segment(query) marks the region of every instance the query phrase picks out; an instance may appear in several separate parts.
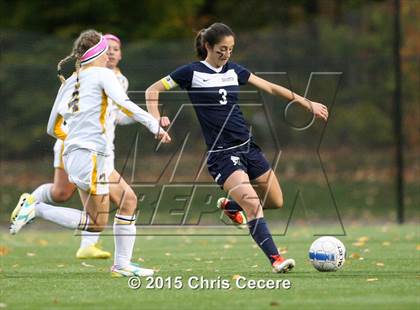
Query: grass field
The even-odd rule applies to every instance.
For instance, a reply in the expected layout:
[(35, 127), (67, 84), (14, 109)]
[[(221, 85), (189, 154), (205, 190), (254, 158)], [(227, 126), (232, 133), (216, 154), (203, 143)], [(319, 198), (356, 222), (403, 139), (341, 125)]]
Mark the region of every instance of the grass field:
[[(138, 236), (133, 260), (159, 270), (156, 276), (167, 277), (183, 276), (184, 288), (179, 290), (166, 288), (129, 290), (126, 278), (120, 279), (111, 278), (108, 270), (112, 262), (108, 260), (97, 260), (81, 261), (73, 258), (80, 239), (70, 232), (62, 230), (41, 230), (42, 222), (21, 231), (18, 236), (10, 236), (3, 228), (0, 249), (1, 268), (0, 277), (1, 289), (0, 308), (15, 309), (209, 309), (321, 309), (327, 308), (346, 309), (419, 309), (420, 273), (420, 231), (417, 225), (394, 226), (388, 225), (370, 227), (354, 226), (347, 227), (347, 236), (339, 237), (347, 247), (347, 260), (343, 269), (334, 273), (319, 273), (307, 261), (307, 250), (314, 238), (306, 227), (292, 227), (286, 237), (276, 237), (276, 241), (286, 256), (295, 258), (298, 267), (291, 273), (286, 275), (272, 274), (265, 258), (248, 236)], [(240, 289), (236, 287), (234, 278), (239, 275), (252, 279), (289, 279), (293, 286), (289, 289)], [(202, 276), (207, 279), (228, 279), (232, 289), (194, 290), (187, 287), (187, 279), (191, 276)], [(113, 239), (109, 236), (102, 236), (103, 248), (113, 249)]]

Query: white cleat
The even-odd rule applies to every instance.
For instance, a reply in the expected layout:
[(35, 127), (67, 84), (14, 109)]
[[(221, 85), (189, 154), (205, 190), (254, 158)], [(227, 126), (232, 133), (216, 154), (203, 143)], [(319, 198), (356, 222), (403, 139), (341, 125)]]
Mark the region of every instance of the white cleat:
[(111, 276), (114, 277), (128, 277), (135, 276), (142, 277), (153, 276), (155, 270), (144, 268), (139, 267), (137, 264), (131, 263), (128, 267), (122, 268), (120, 268), (116, 266), (115, 265), (111, 267)]
[(25, 193), (21, 195), (21, 196), (17, 205), (11, 215), (11, 220), (10, 233), (14, 235), (18, 233), (22, 227), (31, 222), (32, 222), (35, 217), (35, 205), (36, 201), (34, 197), (29, 194)]

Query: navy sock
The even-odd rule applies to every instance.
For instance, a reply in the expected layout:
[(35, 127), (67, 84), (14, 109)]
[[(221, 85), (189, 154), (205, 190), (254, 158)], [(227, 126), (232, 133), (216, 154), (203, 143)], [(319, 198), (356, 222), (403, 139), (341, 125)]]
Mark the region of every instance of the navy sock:
[(271, 234), (269, 230), (266, 222), (264, 218), (258, 218), (248, 222), (248, 226), (252, 237), (265, 254), (272, 264), (279, 255), (278, 250), (274, 242)]
[(226, 210), (229, 212), (235, 213), (233, 212), (243, 211), (243, 210), (237, 202), (233, 200), (229, 200), (229, 202), (226, 207)]

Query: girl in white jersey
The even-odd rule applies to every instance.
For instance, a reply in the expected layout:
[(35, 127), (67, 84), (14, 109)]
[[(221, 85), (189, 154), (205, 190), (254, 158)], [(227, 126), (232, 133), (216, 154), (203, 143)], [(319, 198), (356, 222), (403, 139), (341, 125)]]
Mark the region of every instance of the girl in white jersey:
[[(31, 193), (37, 201), (54, 204), (68, 201), (72, 196), (76, 188), (75, 184), (69, 182), (67, 174), (64, 169), (63, 159), (64, 141), (57, 138), (54, 148), (54, 183), (42, 184)], [(75, 256), (80, 259), (94, 258), (105, 259), (110, 257), (111, 253), (103, 250), (98, 246), (98, 242), (100, 233), (95, 232), (81, 231), (81, 241), (80, 246)], [(125, 92), (127, 92), (129, 84), (128, 79), (123, 75), (118, 67), (121, 57), (121, 42), (119, 38), (112, 34), (106, 34), (103, 36), (107, 39), (108, 45), (107, 51), (108, 57), (107, 67), (114, 71)], [(125, 114), (110, 100), (108, 108), (108, 120), (106, 128), (106, 134), (114, 150), (115, 125), (124, 125), (134, 123), (133, 119)], [(110, 196), (111, 201), (118, 205), (120, 203), (133, 204), (137, 204), (137, 198), (133, 190), (124, 183), (125, 191), (122, 193), (116, 193)], [(114, 171), (114, 152), (106, 159), (108, 171)], [(63, 123), (62, 128), (64, 132), (68, 131), (67, 126)]]
[[(115, 170), (110, 173), (106, 168), (106, 159), (112, 152), (112, 146), (109, 142), (106, 133), (108, 97), (112, 99), (114, 103), (128, 113), (134, 120), (143, 124), (163, 143), (169, 143), (171, 139), (167, 133), (160, 127), (158, 121), (131, 101), (124, 91), (113, 72), (105, 67), (108, 60), (106, 52), (108, 47), (107, 40), (99, 33), (93, 30), (89, 30), (82, 33), (75, 42), (72, 54), (64, 60), (74, 57), (76, 61), (76, 72), (66, 80), (60, 75), (63, 83), (58, 93), (49, 119), (47, 133), (56, 138), (64, 139), (64, 151), (63, 156), (64, 168), (70, 181), (77, 186), (85, 212), (76, 209), (59, 207), (36, 201), (32, 195), (23, 194), (19, 204), (13, 212), (10, 233), (15, 234), (25, 225), (38, 216), (68, 228), (98, 232), (102, 231), (108, 222), (109, 206), (110, 197), (117, 191), (124, 192), (124, 186), (121, 182), (113, 183), (111, 187), (109, 181), (121, 178)], [(113, 276), (148, 276), (153, 274), (153, 270), (139, 267), (131, 263), (131, 258), (136, 234), (135, 217), (135, 204), (123, 205), (119, 208), (115, 217), (113, 228), (115, 239), (115, 260), (111, 270)], [(68, 134), (64, 133), (61, 129), (61, 125), (64, 121), (68, 124)]]

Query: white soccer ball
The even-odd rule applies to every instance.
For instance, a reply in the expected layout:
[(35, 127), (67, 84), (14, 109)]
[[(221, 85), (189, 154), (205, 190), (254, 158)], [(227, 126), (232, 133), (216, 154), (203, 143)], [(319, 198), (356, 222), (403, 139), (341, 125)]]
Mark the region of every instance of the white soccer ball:
[(346, 252), (345, 247), (341, 241), (334, 237), (329, 236), (325, 236), (319, 238), (314, 241), (310, 247), (309, 252), (309, 258), (314, 267), (319, 271), (325, 272), (332, 271), (336, 271), (344, 266)]

